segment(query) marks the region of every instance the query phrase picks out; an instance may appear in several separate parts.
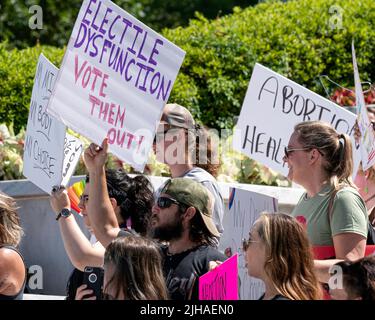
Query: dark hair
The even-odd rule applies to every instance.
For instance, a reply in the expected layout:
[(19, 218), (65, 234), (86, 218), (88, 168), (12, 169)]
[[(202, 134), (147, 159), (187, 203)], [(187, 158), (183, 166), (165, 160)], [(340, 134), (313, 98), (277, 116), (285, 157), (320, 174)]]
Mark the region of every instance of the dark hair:
[(349, 135), (343, 134), (339, 134), (331, 125), (321, 121), (306, 121), (296, 125), (294, 129), (298, 136), (298, 140), (302, 145), (305, 148), (317, 149), (322, 155), (325, 161), (324, 160), (323, 168), (330, 178), (333, 186), (337, 190), (340, 184), (347, 184), (355, 188), (355, 187), (351, 179), (353, 168), (352, 145)]
[[(115, 198), (120, 209), (120, 214), (124, 221), (130, 218), (131, 220), (132, 228), (137, 232), (143, 235), (146, 235), (149, 227), (149, 220), (151, 215), (152, 207), (154, 203), (154, 194), (152, 185), (148, 179), (143, 175), (138, 175), (133, 178), (128, 175), (122, 168), (117, 169), (107, 169), (106, 172), (107, 190), (110, 198)], [(86, 182), (89, 183), (89, 176), (86, 176)]]
[(110, 243), (105, 252), (104, 261), (104, 265), (112, 264), (114, 272), (104, 289), (104, 295), (110, 286), (113, 286), (116, 293), (114, 298), (117, 298), (122, 291), (126, 300), (164, 300), (168, 299), (168, 295), (162, 268), (162, 259), (159, 246), (155, 242), (150, 239), (138, 236), (128, 236), (117, 238)]
[[(196, 213), (190, 221), (190, 228), (189, 237), (191, 241), (195, 243), (204, 244), (212, 246), (216, 246), (217, 244), (216, 239), (207, 228), (199, 211), (196, 208)], [(186, 211), (188, 207), (186, 206), (179, 206), (179, 213), (182, 214)]]
[(368, 256), (355, 261), (342, 261), (336, 264), (342, 268), (343, 280), (344, 287), (348, 294), (349, 299), (361, 298), (363, 300), (375, 300), (375, 256)]

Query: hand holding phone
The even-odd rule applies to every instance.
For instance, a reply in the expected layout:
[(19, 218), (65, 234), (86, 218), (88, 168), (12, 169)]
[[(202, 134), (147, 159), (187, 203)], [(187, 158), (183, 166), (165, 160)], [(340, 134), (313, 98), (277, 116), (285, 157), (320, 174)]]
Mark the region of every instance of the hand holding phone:
[(87, 287), (87, 289), (91, 289), (93, 292), (93, 296), (95, 296), (97, 300), (101, 300), (102, 298), (102, 289), (104, 277), (104, 270), (103, 268), (95, 267), (91, 267), (87, 266), (84, 270), (83, 282)]

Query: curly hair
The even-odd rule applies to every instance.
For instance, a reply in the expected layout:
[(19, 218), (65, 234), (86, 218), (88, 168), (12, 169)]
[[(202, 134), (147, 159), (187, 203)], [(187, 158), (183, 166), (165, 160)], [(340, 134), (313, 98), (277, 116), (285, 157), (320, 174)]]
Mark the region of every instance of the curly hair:
[(14, 199), (0, 192), (0, 244), (5, 244), (14, 246), (18, 246), (21, 240), (22, 234), (23, 236), (23, 231), (20, 225), (20, 221), (16, 209), (17, 211), (16, 203)]
[[(107, 169), (106, 172), (107, 190), (110, 198), (115, 198), (120, 208), (120, 214), (124, 221), (128, 220), (130, 217), (132, 228), (141, 235), (146, 235), (149, 228), (149, 222), (151, 215), (152, 207), (154, 203), (154, 191), (151, 182), (143, 175), (138, 175), (133, 178), (128, 175), (122, 168), (117, 169)], [(89, 182), (89, 176), (86, 177), (86, 182)]]

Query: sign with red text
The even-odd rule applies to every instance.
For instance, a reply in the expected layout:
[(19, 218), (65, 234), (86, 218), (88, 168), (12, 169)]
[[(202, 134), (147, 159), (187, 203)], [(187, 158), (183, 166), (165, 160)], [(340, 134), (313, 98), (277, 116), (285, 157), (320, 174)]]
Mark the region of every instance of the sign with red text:
[(360, 149), (361, 151), (362, 167), (364, 171), (372, 167), (375, 163), (375, 132), (370, 121), (368, 116), (361, 84), (359, 74), (355, 52), (354, 43), (352, 43), (352, 54), (354, 73), (355, 86), (356, 102), (358, 117), (358, 126), (361, 133)]
[(108, 0), (85, 0), (78, 15), (47, 110), (72, 129), (100, 145), (105, 137), (108, 137), (109, 151), (138, 170), (143, 172), (163, 108), (167, 101), (185, 54), (185, 52), (113, 3)]
[(54, 85), (58, 72), (57, 68), (41, 54), (38, 61), (34, 82), (27, 125), (24, 148), (23, 164), (24, 162), (23, 173), (26, 177), (42, 190), (50, 194), (53, 185), (60, 185), (62, 178), (64, 153), (63, 155), (66, 127), (47, 113), (46, 107)]
[(223, 225), (225, 226), (224, 231), (220, 239), (219, 248), (228, 258), (238, 253), (238, 294), (239, 300), (256, 300), (265, 292), (264, 284), (261, 280), (248, 276), (248, 270), (246, 266), (246, 259), (245, 254), (242, 249), (242, 239), (248, 239), (251, 228), (262, 212), (272, 213), (277, 212), (278, 206), (278, 200), (270, 196), (247, 190), (238, 188), (230, 188), (229, 211), (224, 216)]
[(353, 146), (354, 174), (355, 177), (361, 158), (360, 151), (354, 140), (354, 126), (356, 118), (354, 114), (302, 86), (257, 63), (254, 68), (233, 138), (233, 148), (254, 159), (287, 177), (288, 169), (283, 161), (284, 151), (294, 130), (294, 126), (298, 123), (311, 120), (319, 120), (329, 123), (340, 133), (348, 134), (351, 138)]
[(235, 254), (217, 267), (211, 271), (205, 274), (199, 278), (199, 300), (238, 300), (238, 256), (239, 255)]

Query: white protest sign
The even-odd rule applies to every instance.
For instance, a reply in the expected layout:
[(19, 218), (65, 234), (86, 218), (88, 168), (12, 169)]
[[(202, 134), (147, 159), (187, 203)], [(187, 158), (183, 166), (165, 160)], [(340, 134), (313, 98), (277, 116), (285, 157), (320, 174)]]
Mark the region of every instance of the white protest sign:
[(83, 144), (81, 140), (67, 133), (66, 134), (64, 144), (64, 160), (63, 165), (62, 180), (61, 185), (66, 186), (74, 172), (76, 166), (78, 162), (83, 151)]
[(26, 177), (45, 192), (50, 193), (53, 185), (59, 185), (62, 179), (64, 141), (66, 129), (64, 125), (47, 113), (46, 108), (51, 93), (59, 70), (41, 54), (38, 61), (32, 94), (28, 121), (25, 140), (23, 161), (24, 163), (23, 174)]
[(254, 159), (287, 177), (288, 167), (283, 163), (284, 149), (288, 144), (290, 137), (294, 130), (294, 126), (299, 122), (313, 120), (320, 120), (331, 124), (338, 132), (350, 135), (353, 145), (354, 177), (357, 171), (361, 159), (359, 149), (355, 146), (354, 133), (355, 115), (341, 107), (298, 84), (257, 63), (254, 68), (233, 138), (233, 148)]
[(242, 239), (248, 239), (250, 230), (254, 223), (262, 212), (272, 213), (277, 212), (278, 200), (270, 196), (238, 188), (231, 188), (229, 202), (229, 211), (224, 217), (223, 225), (226, 226), (220, 240), (219, 249), (229, 256), (238, 253), (239, 296), (239, 300), (256, 300), (264, 293), (265, 289), (262, 281), (249, 276), (246, 266), (245, 254), (242, 250)]
[(108, 0), (85, 0), (78, 15), (48, 107), (48, 111), (72, 129), (100, 145), (104, 138), (108, 136), (109, 150), (118, 157), (133, 166), (136, 170), (143, 171), (163, 108), (167, 101), (185, 54), (185, 52), (160, 35)]
[(375, 162), (375, 134), (368, 116), (363, 93), (361, 84), (359, 74), (355, 51), (354, 44), (352, 42), (352, 53), (354, 73), (355, 86), (356, 100), (357, 111), (358, 117), (358, 123), (359, 129), (361, 133), (361, 139), (360, 148), (361, 152), (362, 166), (363, 170), (369, 169)]

